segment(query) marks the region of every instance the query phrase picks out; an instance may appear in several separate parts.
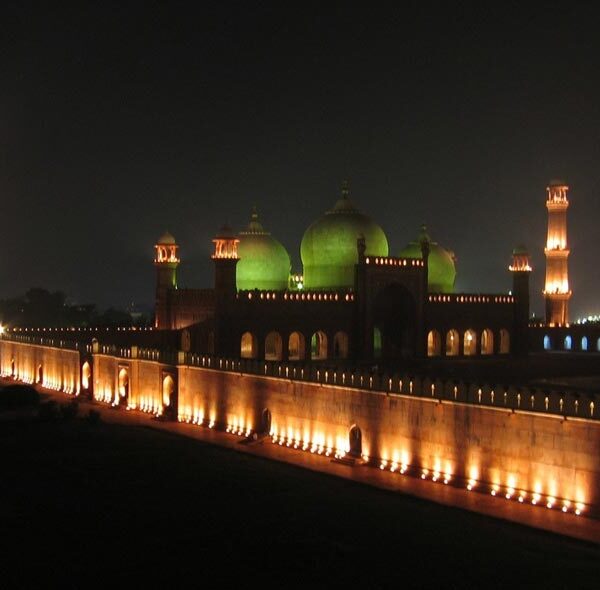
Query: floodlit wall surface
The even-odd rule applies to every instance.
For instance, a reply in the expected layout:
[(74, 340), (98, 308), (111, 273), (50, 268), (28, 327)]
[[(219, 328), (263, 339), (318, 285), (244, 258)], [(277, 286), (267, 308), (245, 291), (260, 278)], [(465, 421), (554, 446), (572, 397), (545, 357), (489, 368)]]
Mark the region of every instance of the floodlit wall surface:
[(226, 426), (235, 431), (260, 429), (264, 409), (268, 409), (271, 416), (270, 434), (310, 447), (349, 451), (349, 429), (356, 424), (362, 433), (362, 453), (372, 458), (409, 466), (414, 469), (447, 475), (498, 486), (499, 490), (512, 489), (542, 496), (591, 504), (600, 503), (600, 423), (586, 419), (543, 415), (527, 411), (477, 406), (472, 404), (356, 389), (181, 366), (179, 370), (179, 419)]
[(158, 362), (138, 359), (123, 359), (107, 355), (97, 354), (94, 357), (95, 392), (94, 396), (96, 400), (133, 409), (139, 409), (157, 414), (162, 414), (163, 410), (162, 384), (165, 372), (166, 365)]
[[(181, 420), (247, 435), (254, 432), (269, 434), (278, 443), (331, 456), (358, 450), (368, 460), (385, 468), (395, 465), (413, 475), (452, 481), (501, 495), (522, 495), (527, 500), (573, 508), (581, 503), (589, 513), (600, 514), (600, 430), (596, 395), (495, 387), (394, 377), (343, 374), (309, 365), (299, 370), (299, 379), (283, 378), (297, 373), (295, 368), (273, 364), (201, 358), (192, 359), (181, 353), (177, 362), (160, 362), (158, 353), (124, 351), (122, 357), (99, 352), (93, 355), (94, 397), (99, 401), (158, 414), (166, 413)], [(78, 394), (81, 358), (77, 350), (0, 340), (0, 365), (3, 376), (33, 383), (40, 380), (44, 386)], [(189, 360), (210, 366), (193, 366)]]
[(0, 340), (0, 357), (1, 373), (3, 377), (13, 377), (18, 380), (27, 383), (39, 383), (45, 387), (63, 391), (70, 394), (78, 394), (80, 390), (80, 351), (64, 348), (27, 344), (4, 340)]

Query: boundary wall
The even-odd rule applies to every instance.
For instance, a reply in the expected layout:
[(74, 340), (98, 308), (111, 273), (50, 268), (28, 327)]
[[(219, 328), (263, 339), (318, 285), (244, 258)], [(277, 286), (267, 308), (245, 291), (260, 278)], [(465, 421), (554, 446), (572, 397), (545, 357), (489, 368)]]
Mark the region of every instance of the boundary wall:
[[(417, 377), (347, 372), (332, 367), (199, 357), (181, 352), (176, 356), (149, 349), (102, 347), (96, 342), (82, 351), (65, 343), (53, 346), (4, 340), (0, 341), (0, 366), (3, 376), (76, 394), (81, 393), (114, 406), (143, 411), (249, 437), (269, 436), (273, 443), (354, 462), (365, 462), (380, 468), (511, 499), (600, 517), (600, 426), (597, 395), (489, 385), (447, 382)], [(94, 369), (86, 390), (81, 388), (81, 368), (91, 360)]]

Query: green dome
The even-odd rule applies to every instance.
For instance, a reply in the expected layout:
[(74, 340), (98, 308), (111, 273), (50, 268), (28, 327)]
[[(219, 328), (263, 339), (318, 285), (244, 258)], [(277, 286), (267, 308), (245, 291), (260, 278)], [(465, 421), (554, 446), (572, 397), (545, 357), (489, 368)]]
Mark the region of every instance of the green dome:
[(453, 293), (456, 276), (455, 259), (454, 254), (430, 239), (425, 225), (423, 225), (417, 240), (411, 242), (403, 249), (399, 252), (399, 257), (404, 258), (422, 258), (421, 245), (424, 241), (429, 244), (428, 270), (428, 288), (429, 292), (440, 293)]
[(364, 236), (367, 255), (378, 256), (387, 256), (389, 251), (387, 239), (381, 227), (368, 217), (357, 210), (348, 197), (348, 189), (346, 183), (342, 190), (342, 197), (336, 202), (335, 206), (312, 224), (305, 232), (301, 244), (301, 257), (303, 265), (304, 286), (309, 289), (354, 287), (354, 269), (358, 261), (357, 238)]
[(238, 290), (282, 290), (287, 289), (291, 265), (289, 254), (282, 244), (267, 232), (259, 221), (257, 211), (253, 210), (251, 220), (246, 230), (239, 233), (238, 255), (239, 259), (236, 270), (236, 281)]
[(157, 243), (160, 245), (175, 245), (176, 243), (175, 238), (169, 233), (171, 232), (166, 231), (159, 239)]

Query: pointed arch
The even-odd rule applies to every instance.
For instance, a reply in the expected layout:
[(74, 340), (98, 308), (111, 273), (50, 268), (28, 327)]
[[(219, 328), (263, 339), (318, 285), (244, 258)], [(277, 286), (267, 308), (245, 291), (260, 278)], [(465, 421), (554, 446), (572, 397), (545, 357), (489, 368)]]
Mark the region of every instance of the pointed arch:
[(282, 339), (280, 333), (273, 331), (268, 333), (265, 339), (265, 360), (277, 361), (282, 359)]
[(487, 328), (482, 331), (481, 338), (481, 355), (492, 355), (494, 352), (494, 335), (492, 329)]
[(303, 334), (299, 332), (295, 331), (290, 334), (288, 341), (288, 359), (296, 361), (299, 360), (304, 360), (305, 356), (305, 339)]
[(446, 356), (456, 356), (459, 354), (460, 340), (459, 334), (457, 330), (452, 329), (447, 332), (446, 337), (446, 343), (445, 352)]
[(246, 332), (242, 334), (240, 342), (240, 354), (241, 358), (252, 359), (257, 358), (257, 338), (252, 332)]
[(129, 373), (127, 367), (121, 367), (118, 374), (118, 399), (126, 399), (129, 393)]
[(427, 336), (427, 356), (431, 357), (434, 356), (439, 356), (441, 353), (441, 338), (440, 333), (436, 330), (430, 330)]
[(463, 344), (464, 356), (472, 356), (476, 354), (477, 350), (477, 334), (473, 329), (469, 329), (464, 332)]
[(174, 380), (172, 376), (168, 374), (164, 376), (162, 386), (162, 403), (164, 407), (170, 407), (173, 401), (173, 397), (175, 390), (175, 384)]
[(360, 428), (355, 424), (349, 429), (349, 454), (356, 457), (360, 457), (362, 454), (362, 433)]
[(87, 391), (90, 387), (91, 383), (92, 372), (90, 363), (88, 361), (84, 361), (82, 368), (81, 383), (83, 389)]
[(311, 340), (311, 359), (316, 360), (323, 360), (327, 359), (327, 338), (326, 334), (322, 331), (317, 331), (312, 335)]

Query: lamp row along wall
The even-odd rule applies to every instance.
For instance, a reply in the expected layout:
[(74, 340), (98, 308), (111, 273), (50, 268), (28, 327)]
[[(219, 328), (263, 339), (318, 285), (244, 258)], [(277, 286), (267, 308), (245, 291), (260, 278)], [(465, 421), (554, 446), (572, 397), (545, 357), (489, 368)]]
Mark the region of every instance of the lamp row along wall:
[(123, 355), (81, 351), (0, 340), (1, 375), (77, 394), (81, 391), (100, 402), (132, 410), (139, 410), (245, 436), (253, 434), (268, 436), (275, 443), (330, 456), (354, 456), (378, 467), (490, 493), (579, 513), (600, 514), (600, 422), (595, 415), (564, 416), (558, 412), (567, 404), (593, 405), (595, 398), (571, 398), (564, 394), (560, 408), (543, 392), (458, 385), (430, 380), (404, 380), (395, 376), (360, 379), (323, 368), (310, 367), (305, 378), (292, 378), (287, 366), (255, 362), (256, 373), (247, 372), (241, 362), (214, 358), (192, 359), (180, 352), (178, 363), (161, 362), (160, 354), (152, 355), (134, 349)]
[(25, 383), (32, 384), (39, 384), (47, 388), (75, 395), (80, 394), (80, 380), (81, 368), (79, 351), (67, 348), (27, 344), (11, 341), (1, 340), (0, 345), (0, 373), (2, 377), (11, 377)]

